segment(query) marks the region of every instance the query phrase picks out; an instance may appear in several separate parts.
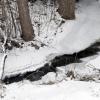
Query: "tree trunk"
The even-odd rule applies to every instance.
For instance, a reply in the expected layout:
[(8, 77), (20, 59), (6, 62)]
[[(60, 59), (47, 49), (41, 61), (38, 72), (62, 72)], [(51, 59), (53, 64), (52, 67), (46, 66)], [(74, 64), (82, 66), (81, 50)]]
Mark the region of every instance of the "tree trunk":
[(59, 6), (58, 11), (62, 18), (72, 20), (70, 19), (75, 19), (75, 0), (58, 0), (58, 2)]
[(26, 0), (17, 0), (18, 7), (19, 17), (22, 31), (22, 38), (26, 41), (30, 41), (34, 38), (35, 34), (34, 36), (34, 31), (32, 25), (29, 13), (28, 5), (28, 1)]

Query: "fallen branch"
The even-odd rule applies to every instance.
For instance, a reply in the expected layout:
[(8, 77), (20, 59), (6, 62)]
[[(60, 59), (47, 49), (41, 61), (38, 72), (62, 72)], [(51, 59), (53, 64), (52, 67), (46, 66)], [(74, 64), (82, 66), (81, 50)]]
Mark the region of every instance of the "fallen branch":
[(7, 54), (4, 53), (4, 55), (2, 59), (1, 63), (0, 76), (0, 80), (2, 81), (4, 74), (5, 65), (5, 61), (7, 57)]
[(2, 81), (4, 74), (5, 65), (5, 61), (7, 57), (6, 50), (6, 46), (5, 48), (7, 41), (7, 37), (5, 33), (4, 35), (4, 42), (2, 46), (4, 55), (2, 58), (0, 70), (0, 80)]

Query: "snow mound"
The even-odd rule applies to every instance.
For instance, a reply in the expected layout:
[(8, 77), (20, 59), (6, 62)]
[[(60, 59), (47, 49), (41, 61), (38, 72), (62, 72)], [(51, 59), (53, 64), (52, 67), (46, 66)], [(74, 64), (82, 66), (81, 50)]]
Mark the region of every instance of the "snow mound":
[[(99, 39), (100, 39), (100, 27), (99, 29), (100, 23), (100, 6), (97, 1), (93, 0), (84, 0), (80, 2), (78, 10), (76, 12), (76, 20), (70, 21), (65, 21), (67, 22), (63, 25), (62, 26), (62, 30), (63, 30), (56, 39), (60, 49), (62, 50), (60, 51), (64, 53), (71, 54), (77, 52), (78, 52), (85, 49), (91, 45), (91, 44), (95, 42)], [(63, 34), (65, 35), (62, 35)]]

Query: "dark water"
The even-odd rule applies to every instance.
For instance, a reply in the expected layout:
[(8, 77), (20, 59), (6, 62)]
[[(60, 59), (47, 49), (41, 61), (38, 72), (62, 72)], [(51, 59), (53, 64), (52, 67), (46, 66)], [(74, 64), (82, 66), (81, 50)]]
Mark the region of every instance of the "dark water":
[(24, 79), (32, 81), (36, 81), (42, 78), (42, 76), (46, 75), (48, 72), (56, 72), (56, 68), (59, 67), (67, 65), (73, 63), (78, 63), (83, 62), (79, 59), (91, 56), (98, 54), (99, 51), (100, 53), (100, 42), (97, 42), (95, 43), (86, 49), (77, 53), (71, 54), (67, 55), (69, 54), (65, 54), (63, 55), (57, 56), (48, 63), (47, 63), (43, 66), (35, 71), (27, 72), (23, 74), (19, 74), (8, 77), (7, 76), (2, 80), (5, 84), (9, 84), (14, 82), (18, 82), (24, 80)]

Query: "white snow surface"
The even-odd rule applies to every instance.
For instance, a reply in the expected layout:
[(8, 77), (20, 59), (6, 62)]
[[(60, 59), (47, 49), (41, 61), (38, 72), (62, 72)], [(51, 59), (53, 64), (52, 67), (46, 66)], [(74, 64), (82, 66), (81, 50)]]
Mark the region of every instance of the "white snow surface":
[(87, 66), (98, 69), (100, 70), (100, 56), (99, 56), (94, 59), (89, 61), (86, 65)]
[(6, 91), (4, 93), (5, 97), (1, 99), (4, 100), (81, 100), (79, 99), (84, 100), (100, 100), (100, 83), (89, 82), (85, 82), (71, 81), (62, 81), (62, 82), (52, 85), (35, 85), (29, 82), (20, 83), (16, 84), (16, 83), (6, 86), (4, 87), (6, 87)]
[[(50, 45), (46, 47), (42, 47), (38, 50), (34, 49), (34, 47), (26, 46), (22, 49), (18, 48), (17, 49), (15, 48), (11, 51), (6, 52), (7, 56), (5, 64), (5, 70), (4, 76), (18, 73), (22, 73), (29, 70), (35, 70), (40, 67), (42, 67), (42, 66), (56, 55), (57, 52), (58, 54), (65, 53), (72, 53), (77, 52), (86, 48), (93, 43), (99, 39), (100, 39), (100, 27), (99, 29), (100, 23), (100, 2), (99, 4), (97, 0), (81, 0), (79, 4), (78, 3), (78, 8), (76, 12), (76, 20), (66, 21), (66, 23), (61, 26), (60, 27), (57, 31), (57, 35), (54, 36), (53, 33), (48, 35), (47, 36), (47, 31), (43, 30), (43, 37), (41, 33), (41, 35), (36, 37), (36, 39), (40, 39), (43, 43), (46, 43)], [(18, 83), (14, 83), (9, 85), (4, 85), (5, 88), (2, 89), (2, 86), (0, 82), (0, 99), (1, 100), (81, 100), (100, 100), (100, 81), (92, 82), (74, 81), (67, 78), (66, 77), (66, 72), (73, 69), (74, 74), (79, 75), (76, 80), (80, 79), (82, 75), (82, 77), (86, 75), (95, 79), (98, 78), (100, 79), (100, 74), (98, 70), (95, 70), (90, 66), (85, 66), (89, 60), (93, 65), (95, 61), (95, 65), (97, 69), (100, 67), (99, 65), (100, 57), (96, 59), (95, 59), (97, 55), (96, 56), (83, 59), (84, 62), (79, 64), (72, 64), (58, 68), (57, 69), (57, 73), (53, 73), (53, 72), (49, 73), (43, 77), (42, 78), (41, 80), (34, 82), (30, 82), (25, 80)], [(53, 27), (49, 28), (54, 33), (56, 28), (57, 30), (57, 25), (55, 25), (53, 21), (52, 23), (54, 24), (48, 24)], [(2, 64), (3, 55), (4, 54), (0, 53), (0, 63)], [(47, 30), (48, 30), (46, 26), (47, 24), (44, 24)], [(35, 7), (37, 7), (39, 2), (38, 2)], [(92, 58), (93, 59), (95, 60), (90, 61)], [(47, 37), (47, 39), (44, 38)]]
[[(54, 49), (46, 48), (41, 48), (38, 50), (33, 49), (35, 48), (29, 47), (25, 47), (22, 49), (17, 48), (19, 49), (13, 49), (13, 50), (8, 52), (7, 55), (6, 61), (5, 64), (4, 76), (9, 75), (21, 73), (28, 71), (32, 71), (31, 70), (33, 71), (40, 67), (42, 67), (47, 61), (46, 57), (50, 54), (54, 52), (55, 54), (55, 50)], [(3, 54), (1, 54), (1, 57), (3, 57)]]
[[(76, 20), (70, 21), (66, 21), (66, 23), (62, 26), (63, 28), (63, 32), (60, 34), (64, 34), (64, 36), (63, 40), (62, 38), (62, 36), (60, 42), (58, 39), (58, 44), (60, 45), (61, 51), (61, 52), (68, 53), (68, 54), (71, 53), (77, 52), (81, 50), (83, 50), (99, 39), (100, 39), (100, 27), (99, 29), (100, 23), (100, 4), (97, 4), (99, 3), (95, 1), (97, 0), (80, 0), (80, 2), (78, 10), (76, 12)], [(65, 34), (63, 33), (67, 33)]]
[[(54, 56), (57, 54), (64, 54), (62, 53), (70, 54), (83, 50), (89, 46), (96, 41), (100, 39), (100, 5), (97, 0), (82, 0), (77, 6), (76, 15), (76, 19), (74, 20), (67, 20), (64, 24), (59, 27), (57, 26), (59, 26), (62, 19), (60, 18), (59, 14), (55, 13), (56, 10), (56, 7), (51, 6), (50, 5), (48, 9), (47, 6), (43, 6), (41, 2), (39, 0), (34, 4), (35, 5), (30, 7), (31, 14), (33, 22), (34, 25), (34, 22), (36, 26), (34, 26), (36, 35), (36, 40), (37, 40), (47, 45), (47, 47), (42, 47), (38, 50), (35, 50), (34, 47), (26, 46), (23, 48), (22, 49), (18, 48), (16, 49), (15, 47), (12, 51), (8, 51), (7, 54), (7, 56), (5, 64), (5, 70), (4, 76), (13, 74), (27, 72), (25, 71), (31, 70), (35, 70), (38, 68), (43, 66), (47, 61), (53, 57), (52, 55), (55, 54)], [(3, 56), (2, 52), (1, 54), (0, 52), (0, 63)], [(46, 12), (48, 16), (44, 16)], [(42, 25), (40, 26), (42, 27), (38, 27), (38, 24)], [(54, 12), (55, 14), (56, 15), (52, 15)], [(52, 19), (55, 18), (55, 20)], [(33, 10), (35, 9), (36, 11)], [(40, 16), (39, 14), (40, 12)], [(38, 29), (38, 33), (37, 31)], [(56, 36), (55, 34), (56, 32)]]

